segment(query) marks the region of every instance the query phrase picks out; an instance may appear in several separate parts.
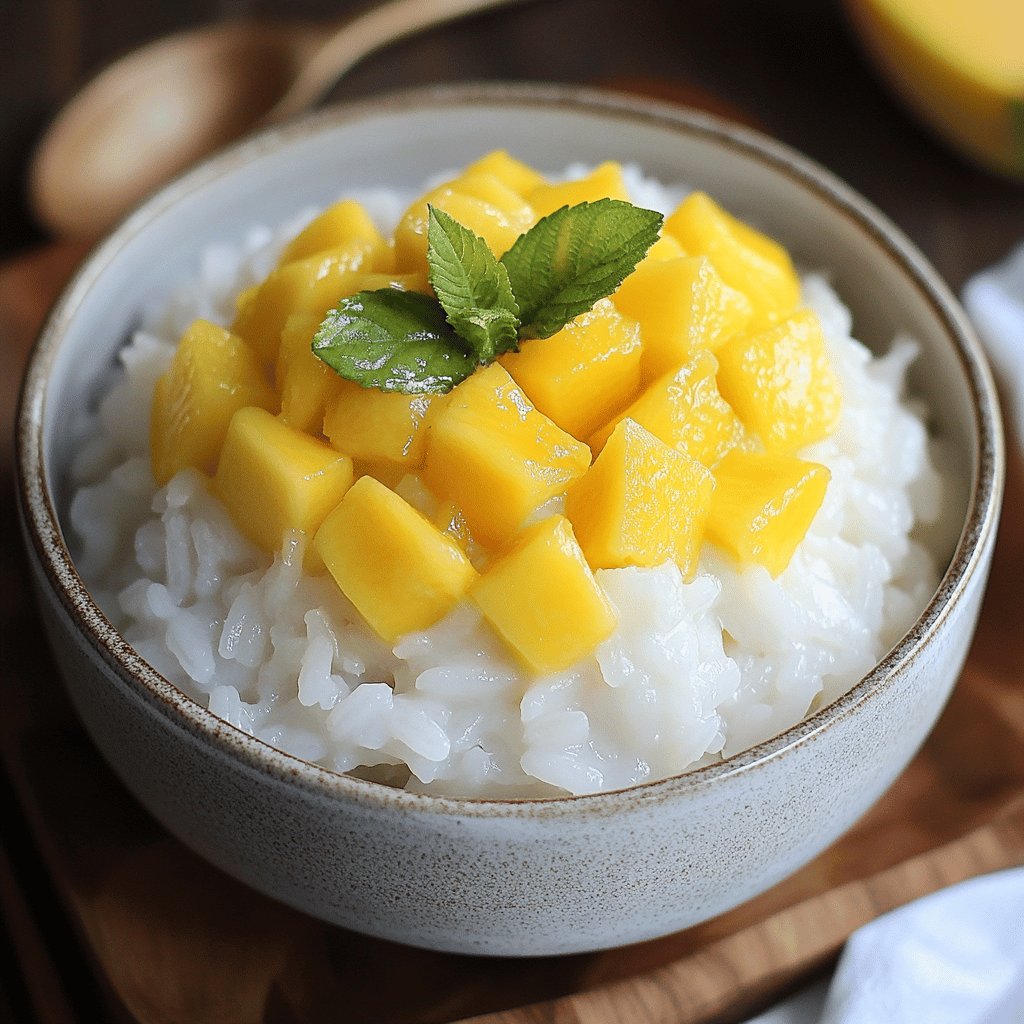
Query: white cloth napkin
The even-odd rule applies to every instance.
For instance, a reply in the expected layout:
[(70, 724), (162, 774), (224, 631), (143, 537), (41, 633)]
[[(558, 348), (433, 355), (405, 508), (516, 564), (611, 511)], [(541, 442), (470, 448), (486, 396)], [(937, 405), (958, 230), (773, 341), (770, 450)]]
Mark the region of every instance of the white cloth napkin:
[[(847, 943), (831, 983), (817, 983), (747, 1024), (1024, 1024), (1024, 867), (977, 878), (928, 896), (884, 916), (859, 930)], [(1003, 262), (976, 275), (966, 284), (962, 301), (986, 349), (1007, 404), (1007, 415), (1019, 445), (1024, 446), (1024, 241)]]

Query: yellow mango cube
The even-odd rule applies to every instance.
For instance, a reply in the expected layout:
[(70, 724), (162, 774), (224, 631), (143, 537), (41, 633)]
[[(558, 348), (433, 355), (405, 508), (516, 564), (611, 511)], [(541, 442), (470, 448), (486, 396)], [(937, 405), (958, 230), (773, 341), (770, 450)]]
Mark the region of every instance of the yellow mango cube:
[(390, 643), (407, 633), (428, 628), (445, 615), (464, 595), (478, 575), (460, 548), (396, 493), (370, 476), (363, 476), (351, 487), (320, 527), (314, 539), (314, 548), (338, 586), (376, 633)]
[(496, 363), (474, 373), (454, 389), (430, 425), (423, 475), (425, 483), (439, 499), (452, 501), (461, 509), (476, 540), (489, 545), (503, 543), (519, 528), (530, 513), (551, 498), (562, 493), (590, 467), (590, 450), (537, 410), (503, 367)]
[(612, 298), (620, 312), (640, 323), (644, 348), (643, 370), (646, 379), (653, 379), (683, 362), (698, 348), (715, 350), (749, 324), (753, 315), (751, 304), (744, 294), (726, 285), (706, 257), (685, 257), (640, 265), (624, 281)]
[(500, 361), (536, 407), (564, 430), (579, 439), (584, 439), (637, 396), (640, 390), (641, 342), (640, 330), (635, 322), (622, 316), (608, 299), (602, 299), (549, 338), (529, 340), (520, 351), (504, 355)]
[(715, 482), (710, 471), (700, 463), (670, 447), (634, 421), (627, 418), (618, 424), (589, 471), (568, 493), (565, 512), (572, 524), (578, 541), (592, 569), (629, 566), (657, 566), (672, 558), (687, 579), (695, 573)]
[(736, 450), (727, 454), (714, 470), (715, 482), (707, 528), (707, 539), (720, 547), (742, 565), (755, 563), (763, 566), (775, 577), (787, 567), (797, 547), (804, 537), (823, 501), (830, 478), (827, 467), (788, 456)]
[(788, 254), (781, 245), (728, 213), (703, 192), (695, 192), (688, 196), (664, 224), (664, 231), (675, 236), (690, 254), (707, 256), (725, 283), (745, 294), (752, 304), (754, 327), (768, 326), (795, 311), (800, 299), (800, 283)]
[(842, 404), (840, 384), (828, 359), (823, 332), (815, 313), (804, 310), (760, 334), (735, 338), (719, 351), (718, 385), (722, 395), (730, 404), (747, 428), (758, 435), (768, 450), (780, 453), (793, 452), (828, 435), (838, 423)]
[(469, 593), (488, 621), (532, 671), (542, 675), (563, 670), (583, 658), (614, 631), (618, 621), (614, 610), (593, 576), (567, 518), (553, 515), (523, 531), (510, 549), (488, 567)]
[(475, 174), (463, 176), (430, 192), (411, 205), (399, 222), (394, 237), (396, 264), (404, 272), (427, 273), (428, 205), (443, 210), (459, 223), (483, 238), (496, 256), (500, 257), (513, 245), (517, 238), (531, 227), (536, 219), (532, 207), (518, 194), (492, 174)]
[(322, 428), (332, 446), (357, 460), (375, 463), (390, 463), (411, 470), (422, 466), (425, 447), (428, 415), (436, 403), (443, 402), (443, 396), (388, 393), (347, 381), (341, 381), (327, 409)]
[(465, 176), (484, 174), (492, 175), (521, 196), (526, 196), (545, 181), (543, 176), (530, 166), (512, 157), (505, 150), (496, 150), (486, 155), (468, 166), (464, 172)]
[(289, 317), (296, 313), (308, 313), (321, 318), (345, 295), (351, 294), (351, 276), (358, 270), (372, 269), (374, 247), (367, 242), (356, 241), (302, 260), (291, 262), (272, 271), (240, 309), (231, 329), (251, 344), (260, 359), (268, 365), (275, 362), (283, 328)]
[(246, 406), (275, 407), (276, 400), (252, 351), (241, 338), (205, 320), (196, 320), (184, 333), (170, 367), (157, 381), (151, 411), (150, 445), (153, 476), (161, 487), (182, 468), (193, 467), (208, 473), (213, 473), (231, 419), (237, 410)]
[(284, 249), (279, 261), (279, 265), (307, 258), (327, 250), (352, 243), (366, 243), (377, 248), (385, 246), (384, 240), (371, 217), (359, 203), (352, 200), (343, 200), (328, 207), (308, 224)]
[(601, 164), (589, 174), (577, 180), (539, 185), (530, 192), (528, 198), (537, 218), (542, 218), (565, 206), (572, 206), (605, 198), (628, 201), (630, 197), (622, 173), (621, 166), (615, 162), (609, 161)]
[(743, 426), (732, 408), (719, 393), (716, 381), (717, 360), (707, 350), (698, 350), (689, 362), (652, 382), (634, 403), (590, 438), (590, 446), (596, 452), (602, 448), (618, 423), (625, 418), (633, 419), (669, 446), (712, 468), (727, 451), (747, 442)]
[(646, 265), (684, 257), (688, 255), (683, 247), (674, 236), (663, 232), (649, 249), (635, 269), (640, 269)]
[(346, 382), (311, 351), (312, 339), (321, 324), (320, 317), (306, 313), (298, 313), (289, 317), (282, 332), (276, 372), (277, 387), (280, 400), (280, 416), (283, 421), (299, 430), (315, 435), (321, 433), (327, 407)]
[(250, 407), (239, 410), (230, 421), (215, 478), (215, 490), (241, 532), (262, 549), (276, 554), (288, 530), (300, 530), (310, 539), (351, 485), (353, 477), (352, 459), (285, 423), (264, 410)]

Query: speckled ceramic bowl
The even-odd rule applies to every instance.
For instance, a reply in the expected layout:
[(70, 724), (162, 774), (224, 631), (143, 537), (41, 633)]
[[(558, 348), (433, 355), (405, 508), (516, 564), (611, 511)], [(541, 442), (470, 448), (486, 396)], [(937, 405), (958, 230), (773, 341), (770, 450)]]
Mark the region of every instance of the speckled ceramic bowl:
[[(227, 872), (305, 911), (353, 929), (442, 950), (520, 955), (592, 950), (654, 937), (700, 922), (758, 894), (811, 859), (850, 826), (902, 771), (938, 717), (961, 668), (974, 627), (993, 549), (1002, 481), (1002, 444), (991, 378), (963, 314), (928, 264), (895, 228), (836, 178), (779, 144), (711, 117), (633, 100), (563, 88), (494, 86), (420, 92), (331, 110), (241, 144), (177, 181), (134, 213), (89, 258), (54, 310), (30, 364), (19, 421), (19, 473), (25, 532), (45, 623), (74, 704), (93, 739), (127, 786), (173, 833)], [(912, 382), (958, 456), (946, 510), (947, 548), (939, 552), (945, 571), (939, 591), (902, 642), (848, 695), (781, 736), (713, 767), (619, 792), (547, 801), (477, 802), (414, 795), (335, 774), (285, 754), (219, 720), (154, 672), (107, 623), (74, 569), (62, 531), (69, 447), (62, 426), (96, 398), (101, 378), (145, 307), (162, 299), (211, 241), (239, 239), (248, 222), (277, 223), (302, 205), (327, 202), (347, 183), (416, 185), (429, 174), (501, 146), (546, 169), (610, 158), (635, 161), (663, 181), (687, 181), (712, 191), (739, 214), (753, 216), (809, 266), (831, 266), (837, 288), (855, 311), (858, 335), (884, 345), (898, 329), (913, 333), (925, 348)]]

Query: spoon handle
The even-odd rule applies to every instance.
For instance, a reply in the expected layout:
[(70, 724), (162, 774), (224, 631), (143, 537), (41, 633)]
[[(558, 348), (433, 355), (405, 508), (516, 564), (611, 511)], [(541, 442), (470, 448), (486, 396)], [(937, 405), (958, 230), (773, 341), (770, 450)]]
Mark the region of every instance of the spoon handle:
[(1024, 804), (1015, 801), (992, 821), (947, 844), (864, 879), (854, 881), (787, 908), (754, 925), (723, 938), (654, 971), (550, 1001), (464, 1020), (456, 1024), (705, 1024), (755, 1012), (835, 957), (852, 932), (884, 913), (921, 896), (975, 876), (1024, 863)]
[(492, 8), (519, 2), (524, 0), (389, 0), (348, 21), (329, 35), (314, 53), (281, 98), (262, 119), (261, 125), (274, 124), (312, 107), (341, 76), (366, 57), (380, 49), (418, 32)]

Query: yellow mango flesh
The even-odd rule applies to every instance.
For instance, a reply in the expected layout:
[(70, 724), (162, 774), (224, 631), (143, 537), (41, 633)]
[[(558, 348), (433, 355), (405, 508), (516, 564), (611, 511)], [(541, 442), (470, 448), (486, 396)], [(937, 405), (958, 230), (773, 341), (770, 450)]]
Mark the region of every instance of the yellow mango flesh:
[(386, 244), (370, 216), (360, 204), (351, 200), (343, 200), (328, 207), (304, 228), (284, 249), (279, 261), (279, 266), (315, 255), (324, 251), (352, 243), (365, 243), (380, 249)]
[(787, 567), (796, 548), (803, 539), (824, 498), (831, 474), (826, 467), (789, 456), (758, 452), (733, 451), (727, 454), (714, 470), (715, 483), (706, 537), (742, 564), (761, 564), (775, 577)]
[(704, 193), (696, 192), (688, 196), (664, 224), (664, 231), (675, 236), (689, 254), (707, 256), (726, 284), (747, 296), (753, 309), (752, 328), (768, 326), (787, 316), (795, 310), (800, 300), (800, 283), (788, 254), (782, 246), (726, 212)]
[(486, 155), (468, 166), (464, 172), (464, 176), (483, 174), (492, 175), (519, 195), (525, 197), (545, 181), (543, 176), (530, 166), (512, 157), (505, 150), (497, 150)]
[(496, 256), (500, 257), (511, 247), (518, 237), (530, 228), (536, 219), (533, 209), (523, 198), (493, 175), (476, 174), (464, 176), (434, 190), (412, 204), (398, 224), (394, 238), (397, 267), (406, 272), (426, 273), (428, 205), (443, 210), (462, 225), (483, 238)]
[(640, 323), (644, 348), (643, 370), (645, 378), (650, 380), (679, 365), (698, 348), (715, 350), (750, 323), (753, 315), (751, 304), (744, 294), (726, 285), (706, 257), (685, 257), (643, 264), (627, 277), (612, 298), (619, 311)]
[(637, 270), (649, 264), (682, 258), (688, 255), (683, 247), (674, 236), (663, 232), (649, 249), (643, 258), (637, 265)]
[(585, 177), (572, 181), (538, 185), (527, 197), (538, 219), (548, 215), (565, 206), (571, 206), (606, 198), (628, 201), (629, 195), (619, 163), (609, 161), (601, 164)]
[[(352, 459), (287, 424), (260, 408), (245, 408), (238, 411), (231, 420), (224, 443), (215, 479), (215, 490), (241, 532), (262, 549), (275, 554), (280, 549), (287, 530), (300, 530), (310, 539), (351, 485), (353, 477)], [(307, 567), (316, 565), (315, 559), (311, 562), (307, 551)]]
[(321, 433), (326, 409), (345, 383), (331, 368), (313, 354), (311, 347), (312, 339), (321, 324), (320, 317), (306, 313), (298, 313), (289, 317), (282, 332), (276, 372), (277, 387), (280, 400), (280, 416), (283, 421), (299, 430), (316, 435)]
[(478, 371), (454, 389), (431, 422), (423, 471), (424, 482), (439, 499), (452, 501), (461, 509), (476, 540), (491, 545), (503, 543), (518, 529), (531, 512), (552, 497), (562, 493), (590, 467), (590, 450), (537, 410), (503, 367), (495, 363)]
[(157, 381), (151, 411), (150, 445), (153, 476), (161, 487), (182, 468), (193, 467), (208, 473), (213, 473), (232, 416), (244, 406), (276, 407), (276, 399), (268, 385), (255, 355), (242, 339), (205, 320), (197, 320), (184, 332), (170, 367)]
[(564, 516), (552, 516), (523, 531), (511, 549), (490, 565), (469, 592), (484, 616), (530, 669), (541, 675), (563, 670), (584, 657), (613, 632), (617, 623), (616, 613), (595, 580), (569, 523)]
[(732, 408), (719, 393), (715, 375), (718, 365), (714, 355), (705, 350), (699, 350), (687, 363), (655, 380), (632, 405), (591, 437), (590, 445), (595, 452), (602, 448), (617, 424), (627, 418), (634, 420), (668, 445), (709, 467), (713, 467), (725, 453), (738, 445), (747, 443), (743, 426)]
[(428, 628), (445, 615), (462, 597), (478, 575), (459, 547), (396, 493), (370, 476), (363, 476), (352, 486), (319, 528), (313, 546), (335, 582), (377, 634), (390, 643), (406, 633)]
[(584, 439), (638, 395), (640, 390), (641, 338), (636, 323), (622, 316), (609, 300), (600, 300), (591, 310), (579, 316), (555, 334), (545, 339), (533, 339), (524, 344), (519, 352), (504, 355), (500, 361), (536, 407), (564, 430), (579, 439)]
[(595, 569), (659, 565), (672, 558), (687, 579), (695, 573), (709, 512), (714, 480), (709, 470), (697, 461), (668, 446), (632, 419), (620, 422), (586, 475), (570, 490), (566, 502), (566, 514), (590, 566)]
[(443, 401), (443, 396), (416, 395), (412, 396), (364, 388), (352, 382), (339, 380), (340, 385), (328, 407), (323, 423), (324, 432), (333, 447), (359, 460), (374, 463), (390, 463), (414, 470), (422, 465), (426, 440), (428, 414), (434, 405)]
[(376, 257), (383, 251), (366, 242), (358, 241), (277, 268), (263, 281), (249, 299), (238, 311), (231, 329), (249, 343), (263, 362), (273, 364), (276, 359), (282, 331), (289, 316), (298, 313), (308, 313), (321, 319), (342, 297), (352, 294), (356, 271), (374, 271)]
[(827, 436), (837, 425), (841, 409), (841, 387), (829, 361), (820, 323), (813, 312), (802, 310), (783, 322), (759, 334), (734, 339), (719, 351), (718, 387), (748, 429), (759, 436), (769, 452), (790, 453)]

